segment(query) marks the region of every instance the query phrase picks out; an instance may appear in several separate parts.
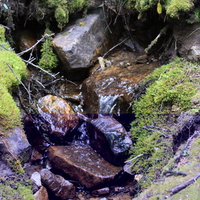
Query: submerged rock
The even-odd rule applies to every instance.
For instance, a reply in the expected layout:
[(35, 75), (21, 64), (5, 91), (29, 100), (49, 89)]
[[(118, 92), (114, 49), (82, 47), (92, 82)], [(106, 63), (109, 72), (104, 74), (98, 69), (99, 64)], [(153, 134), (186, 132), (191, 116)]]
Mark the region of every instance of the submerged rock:
[(61, 139), (65, 136), (74, 128), (78, 125), (78, 117), (74, 112), (71, 107), (64, 99), (52, 95), (48, 95), (44, 97), (43, 97), (38, 100), (38, 110), (41, 115), (40, 117), (41, 117), (46, 125), (45, 126), (46, 131), (52, 136), (57, 138), (61, 138)]
[(65, 70), (70, 71), (79, 72), (81, 73), (74, 73), (72, 79), (81, 79), (86, 76), (84, 76), (83, 69), (89, 68), (96, 60), (99, 55), (104, 52), (108, 49), (108, 43), (112, 40), (108, 41), (108, 35), (107, 37), (108, 29), (106, 29), (106, 24), (103, 19), (104, 17), (102, 13), (98, 12), (96, 13), (87, 15), (83, 18), (78, 20), (72, 25), (68, 27), (62, 32), (60, 33), (54, 38), (53, 43), (55, 50), (62, 63)]
[(76, 193), (76, 189), (74, 185), (68, 181), (66, 180), (62, 177), (58, 175), (53, 174), (50, 170), (46, 169), (42, 169), (40, 173), (41, 175), (42, 181), (47, 188), (54, 193), (55, 196), (59, 197), (63, 200), (69, 199), (75, 197)]
[(90, 143), (91, 147), (95, 149), (102, 157), (111, 163), (115, 165), (122, 165), (127, 157), (129, 151), (132, 145), (132, 142), (127, 133), (124, 127), (118, 121), (113, 118), (109, 116), (103, 116), (105, 117), (100, 117), (96, 119), (94, 119), (87, 123), (87, 133), (89, 136)]
[(48, 156), (52, 163), (54, 167), (70, 175), (74, 180), (78, 181), (87, 188), (99, 188), (104, 187), (111, 183), (119, 173), (123, 169), (120, 167), (116, 167), (106, 161), (93, 150), (90, 146), (78, 144), (78, 145), (73, 144), (69, 146), (53, 146), (49, 147), (48, 152)]

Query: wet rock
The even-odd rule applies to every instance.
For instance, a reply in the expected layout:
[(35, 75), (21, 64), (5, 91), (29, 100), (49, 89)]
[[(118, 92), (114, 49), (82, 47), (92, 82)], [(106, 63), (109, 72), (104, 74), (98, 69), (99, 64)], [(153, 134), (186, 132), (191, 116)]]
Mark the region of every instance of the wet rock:
[(62, 32), (60, 33), (54, 38), (53, 43), (55, 50), (62, 63), (65, 70), (69, 72), (73, 70), (73, 77), (69, 77), (72, 79), (80, 79), (84, 78), (87, 74), (84, 74), (85, 69), (90, 67), (96, 60), (99, 55), (107, 50), (109, 41), (106, 32), (106, 25), (102, 13), (98, 12), (99, 13), (89, 14), (83, 18), (78, 20), (72, 25), (68, 27)]
[(54, 193), (55, 196), (59, 197), (64, 200), (69, 199), (75, 197), (76, 193), (76, 189), (74, 185), (68, 181), (66, 180), (62, 177), (58, 175), (53, 174), (50, 170), (46, 169), (42, 169), (40, 173), (42, 178), (42, 181), (47, 188)]
[[(18, 39), (18, 44), (20, 51), (24, 51), (32, 47), (36, 42), (36, 38), (34, 33), (30, 30), (24, 30), (20, 32)], [(32, 49), (34, 50), (37, 48)]]
[(37, 161), (42, 159), (43, 155), (40, 153), (35, 149), (33, 149), (32, 152), (30, 161), (32, 162)]
[(13, 159), (13, 162), (17, 161), (16, 160), (16, 158), (20, 160), (23, 163), (27, 162), (30, 158), (31, 154), (31, 147), (22, 128), (18, 127), (15, 127), (15, 128), (4, 131), (0, 130), (0, 153), (1, 151), (0, 159), (7, 161), (9, 155), (9, 159)]
[(64, 136), (69, 135), (70, 131), (78, 125), (78, 118), (70, 106), (66, 101), (61, 98), (54, 96), (50, 95), (46, 95), (48, 96), (43, 97), (38, 100), (38, 110), (41, 115), (41, 117), (45, 123), (45, 129), (46, 127), (48, 133), (53, 137), (59, 138), (63, 139)]
[(110, 193), (110, 189), (107, 187), (105, 188), (103, 188), (92, 191), (92, 195), (94, 196), (98, 196), (107, 195)]
[(109, 116), (103, 116), (105, 117), (100, 117), (96, 119), (94, 119), (87, 123), (87, 134), (88, 132), (91, 147), (95, 149), (102, 157), (111, 163), (115, 165), (122, 165), (127, 157), (129, 149), (131, 148), (132, 142), (127, 133), (125, 129), (118, 121), (113, 118)]
[(174, 31), (173, 29), (175, 41), (177, 42), (177, 50), (180, 56), (188, 59), (192, 61), (196, 61), (196, 62), (200, 61), (200, 47), (199, 34), (199, 30), (198, 30), (200, 23), (188, 24), (184, 23), (180, 23), (175, 25), (174, 27)]
[(126, 66), (112, 66), (103, 70), (99, 70), (92, 74), (83, 82), (82, 87), (82, 91), (85, 107), (85, 112), (88, 113), (106, 113), (104, 114), (112, 113), (116, 114), (121, 113), (121, 114), (126, 113), (129, 111), (131, 112), (131, 104), (138, 93), (139, 89), (139, 84), (141, 80), (145, 78), (145, 76), (152, 72), (158, 66), (158, 62), (153, 62), (149, 64), (142, 64)]
[(1, 161), (0, 162), (0, 177), (6, 177), (7, 176), (8, 177), (14, 174), (14, 173), (11, 169), (5, 162)]
[(41, 176), (39, 172), (34, 172), (31, 176), (31, 180), (39, 187), (41, 187), (42, 183), (41, 182)]
[(48, 200), (49, 199), (48, 194), (48, 193), (45, 187), (42, 186), (34, 195), (34, 200)]
[(90, 147), (87, 145), (77, 144), (73, 144), (69, 146), (53, 146), (49, 147), (48, 152), (48, 156), (51, 161), (56, 168), (61, 170), (67, 174), (75, 180), (80, 182), (84, 186), (87, 188), (99, 188), (104, 187), (112, 183), (112, 182), (119, 173), (121, 171), (121, 167), (116, 167), (112, 165), (106, 161), (100, 156)]

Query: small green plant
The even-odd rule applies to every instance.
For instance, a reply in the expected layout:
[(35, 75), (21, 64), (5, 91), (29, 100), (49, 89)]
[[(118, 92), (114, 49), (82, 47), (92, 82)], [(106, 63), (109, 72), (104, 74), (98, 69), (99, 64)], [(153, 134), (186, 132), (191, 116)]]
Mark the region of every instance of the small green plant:
[[(39, 66), (44, 69), (47, 70), (51, 71), (53, 68), (57, 67), (57, 64), (58, 60), (56, 55), (53, 51), (52, 38), (50, 37), (46, 37), (42, 45), (41, 52), (42, 53), (41, 58), (39, 62)], [(51, 32), (49, 29), (48, 29), (46, 29), (45, 34), (49, 34), (50, 36)]]

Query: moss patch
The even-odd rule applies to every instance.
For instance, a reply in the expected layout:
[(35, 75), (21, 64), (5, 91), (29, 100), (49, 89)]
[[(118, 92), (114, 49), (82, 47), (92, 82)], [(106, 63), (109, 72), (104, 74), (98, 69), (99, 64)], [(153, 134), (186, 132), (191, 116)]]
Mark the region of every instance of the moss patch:
[(157, 69), (146, 78), (144, 82), (151, 82), (144, 95), (141, 96), (133, 105), (133, 112), (136, 116), (136, 120), (132, 124), (132, 132), (134, 144), (134, 148), (131, 150), (132, 156), (131, 158), (141, 155), (138, 159), (132, 161), (132, 169), (137, 173), (141, 173), (146, 174), (143, 179), (143, 186), (145, 187), (151, 183), (150, 182), (159, 177), (163, 167), (173, 155), (173, 138), (174, 132), (172, 125), (175, 121), (176, 117), (182, 112), (190, 110), (192, 111), (199, 112), (199, 108), (194, 106), (193, 101), (198, 99), (197, 95), (200, 90), (199, 85), (200, 85), (200, 81), (197, 77), (196, 74), (200, 73), (200, 70), (197, 64), (188, 62), (184, 59), (176, 58), (173, 62), (167, 65), (164, 65)]
[(1, 78), (0, 85), (0, 128), (3, 129), (11, 128), (13, 127), (21, 124), (21, 119), (20, 112), (13, 99), (11, 95), (11, 91), (16, 88), (16, 86), (21, 83), (20, 82), (19, 80), (23, 79), (26, 75), (26, 66), (19, 56), (18, 56), (13, 52), (9, 50), (10, 46), (6, 43), (4, 34), (5, 31), (3, 27), (0, 26), (0, 41), (2, 48), (0, 48), (0, 80)]
[[(189, 180), (195, 176), (200, 170), (200, 159), (199, 155), (200, 149), (200, 135), (199, 137), (193, 140), (188, 151), (188, 154), (182, 157), (182, 158), (178, 164), (177, 168), (172, 170), (183, 172), (187, 174), (188, 175), (184, 177), (182, 176), (177, 176), (163, 177), (158, 181), (153, 183), (149, 188), (139, 195), (138, 200), (148, 196), (148, 199), (151, 200), (164, 199), (164, 197), (168, 195), (168, 191), (176, 186), (181, 184)], [(198, 180), (186, 188), (182, 190), (168, 199), (173, 200), (178, 200), (182, 199), (186, 200), (195, 199), (199, 199), (200, 193), (200, 179), (196, 179)], [(165, 170), (169, 169), (167, 165), (164, 169)]]

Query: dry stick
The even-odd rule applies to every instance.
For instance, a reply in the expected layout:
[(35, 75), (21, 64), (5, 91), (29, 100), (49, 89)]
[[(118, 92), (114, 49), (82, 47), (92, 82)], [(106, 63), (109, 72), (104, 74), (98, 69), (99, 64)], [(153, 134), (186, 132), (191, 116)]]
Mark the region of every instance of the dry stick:
[(102, 56), (103, 58), (111, 51), (123, 43), (128, 39), (128, 37), (126, 38), (122, 41), (116, 45), (114, 46), (110, 49)]
[(166, 199), (171, 196), (172, 196), (177, 193), (183, 189), (187, 187), (196, 181), (200, 176), (200, 172), (196, 174), (196, 176), (185, 182), (175, 187), (170, 190), (169, 189), (170, 194), (166, 196), (165, 195), (165, 199)]
[(36, 42), (33, 46), (28, 49), (17, 54), (18, 55), (20, 56), (28, 52), (36, 47), (43, 39), (47, 37), (50, 37), (55, 34), (52, 34), (48, 35), (50, 34), (45, 34), (41, 39)]
[(33, 63), (26, 60), (22, 59), (23, 61), (41, 70), (54, 78), (56, 78), (56, 75), (58, 75), (58, 73), (54, 75), (47, 71), (43, 69), (37, 65), (33, 64)]
[(12, 67), (7, 63), (6, 63), (9, 68), (17, 79), (22, 85), (24, 87), (28, 94), (29, 95), (29, 99), (32, 100), (31, 97), (31, 95), (29, 91), (23, 83), (18, 77), (16, 73), (14, 71)]

